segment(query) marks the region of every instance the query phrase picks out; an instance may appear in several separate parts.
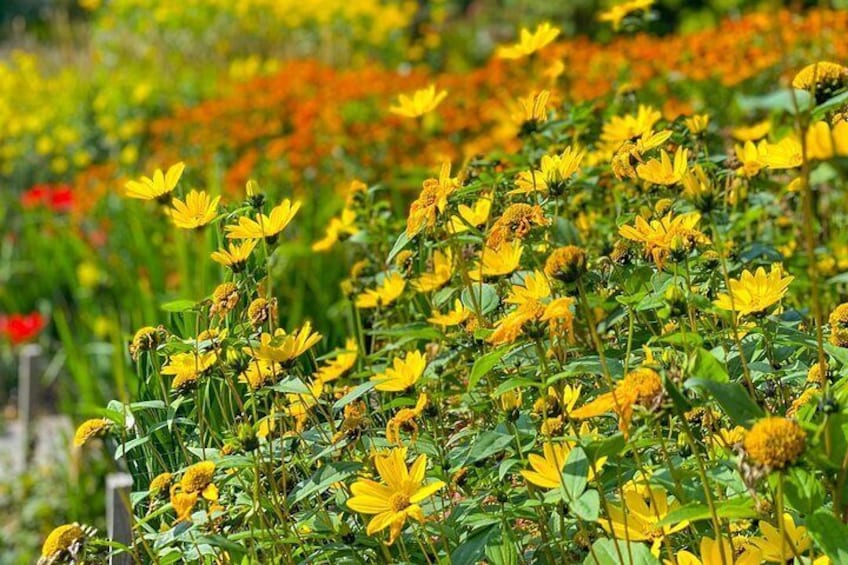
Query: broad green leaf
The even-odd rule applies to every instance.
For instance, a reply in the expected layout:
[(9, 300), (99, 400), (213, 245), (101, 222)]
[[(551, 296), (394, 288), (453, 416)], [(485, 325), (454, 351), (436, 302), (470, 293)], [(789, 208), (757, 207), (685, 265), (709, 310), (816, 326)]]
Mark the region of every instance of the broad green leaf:
[[(711, 519), (712, 515), (708, 505), (696, 502), (678, 508), (672, 511), (657, 523), (657, 527), (677, 524), (683, 521), (694, 522)], [(717, 501), (715, 505), (717, 517), (727, 519), (744, 519), (756, 517), (757, 513), (754, 507), (752, 499), (748, 498), (737, 498), (723, 501)]]
[(595, 541), (589, 554), (584, 560), (583, 565), (659, 565), (658, 559), (652, 555), (648, 546), (644, 544), (606, 538), (602, 538)]
[(177, 313), (189, 311), (193, 309), (196, 305), (195, 301), (184, 299), (180, 299), (165, 303), (160, 306), (162, 310), (168, 312)]
[(591, 489), (586, 491), (577, 499), (570, 503), (569, 508), (574, 512), (577, 517), (589, 522), (594, 522), (598, 520), (600, 507), (600, 500), (599, 493), (595, 490)]
[(475, 387), (481, 378), (490, 372), (510, 350), (510, 345), (505, 345), (486, 354), (476, 359), (471, 370), (468, 381), (468, 389), (469, 391)]
[(822, 509), (809, 516), (806, 521), (808, 531), (818, 547), (829, 557), (832, 563), (837, 564), (848, 563), (848, 527), (838, 519), (829, 511)]
[(333, 411), (338, 410), (349, 404), (355, 400), (366, 394), (376, 386), (376, 382), (370, 380), (360, 384), (340, 399), (333, 404)]
[(564, 492), (564, 498), (569, 501), (576, 500), (582, 493), (586, 486), (589, 468), (589, 462), (583, 449), (579, 447), (575, 447), (570, 452), (562, 472), (562, 483), (561, 487)]
[(704, 379), (721, 383), (727, 383), (729, 380), (729, 376), (720, 362), (712, 353), (702, 348), (698, 348), (690, 358), (690, 373), (692, 377)]
[(410, 241), (410, 239), (407, 235), (406, 230), (403, 230), (397, 239), (388, 256), (386, 260), (386, 264), (391, 264), (398, 253), (405, 248)]
[(745, 388), (740, 384), (731, 382), (723, 383), (701, 378), (690, 378), (685, 383), (685, 388), (703, 388), (713, 396), (727, 415), (736, 425), (749, 426), (756, 420), (763, 417), (762, 409), (753, 401)]

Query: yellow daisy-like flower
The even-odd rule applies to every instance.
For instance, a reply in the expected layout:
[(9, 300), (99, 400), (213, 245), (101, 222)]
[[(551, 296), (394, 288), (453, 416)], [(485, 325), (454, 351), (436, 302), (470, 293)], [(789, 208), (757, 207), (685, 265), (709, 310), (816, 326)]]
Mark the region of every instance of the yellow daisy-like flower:
[(836, 63), (823, 61), (808, 65), (796, 74), (791, 84), (795, 88), (815, 92), (816, 103), (820, 103), (825, 101), (842, 89), (848, 86), (848, 68)]
[(545, 263), (545, 274), (549, 277), (557, 279), (567, 283), (576, 281), (587, 270), (587, 255), (585, 249), (572, 245), (556, 248), (548, 257)]
[(407, 236), (412, 237), (425, 228), (430, 229), (434, 227), (438, 216), (447, 208), (448, 196), (454, 192), (459, 185), (458, 180), (450, 176), (451, 172), (451, 164), (448, 160), (442, 163), (438, 179), (431, 178), (424, 181), (421, 192), (418, 197), (410, 206), (406, 230)]
[(666, 260), (673, 252), (688, 253), (697, 245), (710, 243), (709, 239), (701, 232), (695, 228), (702, 217), (696, 212), (691, 212), (675, 216), (670, 212), (660, 220), (653, 220), (649, 222), (640, 216), (636, 218), (634, 226), (621, 226), (619, 230), (620, 235), (632, 241), (641, 242), (644, 246), (646, 255), (652, 257), (657, 266), (662, 268)]
[(792, 516), (787, 512), (783, 516), (783, 536), (779, 527), (764, 521), (759, 521), (760, 536), (751, 538), (748, 542), (761, 552), (761, 557), (765, 562), (780, 563), (787, 563), (795, 557), (800, 558), (802, 554), (808, 551), (812, 544), (812, 540), (804, 526), (796, 526)]
[(367, 309), (387, 306), (392, 303), (401, 296), (406, 286), (406, 282), (400, 274), (396, 272), (392, 272), (386, 276), (377, 288), (373, 289), (368, 289), (357, 296), (355, 303), (356, 307), (362, 309)]
[(85, 540), (85, 533), (81, 526), (77, 523), (60, 525), (52, 530), (45, 540), (42, 546), (41, 556), (45, 560), (54, 559), (71, 550), (75, 545), (79, 544)]
[(250, 361), (247, 367), (239, 376), (238, 380), (248, 385), (250, 389), (255, 391), (265, 386), (276, 383), (283, 375), (282, 364), (264, 359), (256, 359)]
[(210, 195), (204, 191), (191, 190), (187, 195), (185, 201), (175, 198), (172, 201), (173, 208), (169, 210), (169, 215), (176, 226), (182, 229), (198, 229), (203, 227), (210, 223), (215, 217), (217, 213), (217, 208), (221, 197), (210, 198)]
[(302, 205), (300, 201), (293, 202), (286, 198), (282, 203), (272, 209), (270, 215), (256, 213), (255, 220), (243, 216), (239, 218), (237, 225), (226, 226), (227, 237), (231, 239), (260, 239), (265, 238), (268, 242), (273, 242), (292, 220)]
[(656, 554), (664, 538), (673, 533), (683, 530), (688, 526), (689, 522), (685, 520), (673, 525), (667, 525), (657, 528), (658, 523), (679, 506), (677, 501), (669, 503), (667, 491), (657, 486), (637, 485), (629, 482), (623, 489), (623, 499), (620, 505), (609, 505), (609, 519), (600, 519), (600, 525), (609, 533), (620, 539), (625, 539), (631, 542), (638, 541), (652, 542), (652, 551)]
[(767, 119), (748, 126), (742, 126), (734, 128), (730, 132), (732, 137), (740, 142), (757, 141), (765, 137), (771, 130), (771, 121)]
[(443, 90), (437, 92), (434, 83), (426, 88), (417, 90), (411, 95), (400, 94), (398, 98), (397, 105), (391, 107), (390, 112), (397, 115), (410, 118), (418, 118), (433, 111), (447, 96), (447, 91)]
[(457, 209), (459, 214), (452, 216), (448, 228), (449, 232), (455, 234), (461, 233), (466, 231), (472, 227), (478, 227), (484, 224), (488, 219), (492, 202), (491, 198), (482, 195), (472, 206), (464, 205), (459, 205)]
[(425, 371), (427, 364), (424, 354), (418, 351), (411, 351), (402, 359), (399, 357), (393, 358), (392, 367), (387, 367), (384, 372), (372, 376), (370, 380), (376, 383), (375, 388), (380, 391), (387, 392), (401, 392), (411, 387), (418, 381)]
[(538, 26), (534, 32), (530, 32), (527, 28), (521, 29), (519, 42), (511, 45), (500, 47), (497, 52), (498, 57), (506, 59), (519, 59), (530, 55), (538, 51), (552, 42), (560, 34), (560, 29), (552, 26), (549, 22), (544, 22)]
[(666, 150), (661, 150), (661, 154), (660, 159), (651, 159), (647, 162), (636, 167), (637, 174), (639, 178), (653, 184), (662, 185), (672, 185), (681, 182), (688, 170), (688, 150), (680, 147), (676, 151), (674, 157), (673, 164)]
[(183, 492), (190, 493), (200, 492), (206, 500), (217, 500), (218, 494), (217, 489), (213, 483), (213, 479), (216, 466), (214, 462), (210, 461), (202, 461), (187, 468), (180, 482), (180, 486)]
[(217, 263), (229, 268), (234, 272), (239, 272), (243, 270), (250, 256), (258, 243), (258, 240), (247, 240), (239, 244), (230, 243), (227, 249), (220, 249), (210, 254), (211, 259)]
[(414, 408), (402, 408), (393, 416), (388, 421), (386, 427), (386, 439), (389, 443), (402, 446), (402, 441), (399, 432), (403, 429), (409, 429), (411, 433), (410, 443), (417, 439), (418, 427), (414, 419), (421, 415), (428, 402), (428, 396), (423, 393), (419, 395)]
[[(734, 559), (734, 551), (728, 539), (721, 538), (720, 542), (708, 537), (702, 537), (700, 544), (700, 558), (688, 551), (682, 550), (675, 554), (677, 565), (720, 565), (723, 563), (726, 565), (760, 565), (760, 559), (752, 560)], [(668, 560), (664, 560), (665, 565), (673, 565), (672, 561)]]
[(842, 303), (831, 312), (828, 319), (831, 331), (830, 342), (839, 347), (848, 347), (848, 303)]
[(522, 203), (515, 203), (505, 209), (501, 217), (493, 224), (486, 243), (489, 248), (496, 248), (509, 241), (522, 239), (529, 233), (533, 226), (545, 226), (550, 222), (545, 218), (541, 206)]
[(796, 421), (780, 417), (769, 417), (760, 420), (755, 423), (745, 436), (743, 444), (748, 455), (754, 462), (767, 468), (780, 470), (792, 464), (800, 457), (804, 450), (806, 442), (806, 434)]
[(802, 148), (800, 141), (792, 136), (787, 136), (775, 144), (771, 144), (764, 141), (760, 142), (757, 148), (759, 155), (759, 159), (764, 165), (770, 169), (776, 170), (791, 169), (800, 167), (803, 161)]
[(603, 12), (598, 15), (598, 20), (602, 22), (607, 22), (611, 23), (614, 31), (619, 31), (622, 21), (629, 15), (635, 12), (648, 9), (654, 4), (655, 0), (629, 0), (622, 3), (614, 5), (609, 9)]
[(655, 125), (663, 115), (651, 106), (640, 105), (636, 115), (613, 116), (602, 128), (601, 139), (610, 151), (616, 151), (622, 143), (635, 140), (652, 131)]
[(393, 543), (400, 534), (408, 517), (423, 523), (425, 517), (419, 504), (445, 486), (444, 481), (436, 481), (423, 486), (427, 459), (425, 455), (419, 455), (410, 468), (405, 465), (406, 448), (395, 448), (388, 452), (375, 455), (374, 463), (383, 482), (379, 483), (369, 479), (359, 479), (351, 485), (352, 496), (347, 502), (347, 506), (354, 511), (368, 515), (374, 515), (367, 527), (366, 534), (371, 535), (390, 527), (389, 543)]
[(542, 157), (539, 169), (532, 172), (528, 171), (520, 172), (516, 180), (516, 188), (507, 194), (527, 194), (536, 192), (543, 193), (549, 192), (560, 193), (566, 182), (573, 175), (579, 171), (585, 152), (574, 147), (568, 147), (560, 155), (546, 155)]
[(344, 350), (338, 350), (334, 359), (321, 366), (314, 375), (315, 379), (325, 383), (334, 381), (340, 377), (354, 366), (358, 357), (358, 346), (355, 338), (346, 338)]
[(694, 115), (684, 120), (684, 123), (691, 133), (696, 135), (706, 130), (709, 124), (710, 118), (709, 114), (701, 114), (697, 115)]
[(260, 337), (260, 345), (254, 350), (249, 347), (243, 348), (245, 353), (254, 355), (257, 359), (279, 363), (286, 363), (298, 357), (307, 351), (323, 338), (319, 332), (312, 332), (311, 323), (307, 321), (300, 329), (291, 334), (287, 334), (285, 330), (281, 328), (276, 329), (273, 335), (264, 332)]
[(313, 243), (312, 250), (318, 252), (324, 252), (329, 250), (339, 241), (344, 238), (357, 234), (360, 230), (355, 226), (356, 215), (355, 211), (348, 209), (344, 209), (339, 217), (335, 217), (331, 219), (326, 229), (324, 238)]
[(443, 314), (436, 312), (432, 317), (428, 318), (428, 322), (434, 325), (439, 325), (443, 327), (458, 325), (462, 323), (470, 317), (471, 311), (465, 307), (460, 299), (455, 299), (453, 309)]
[(453, 271), (453, 256), (450, 248), (446, 248), (444, 252), (437, 250), (433, 253), (432, 261), (433, 267), (433, 271), (422, 274), (417, 280), (413, 281), (413, 286), (418, 292), (425, 293), (437, 290), (446, 284), (451, 278)]
[[(555, 489), (560, 488), (562, 481), (562, 473), (573, 446), (567, 442), (561, 443), (546, 442), (543, 446), (543, 457), (533, 453), (528, 456), (528, 461), (533, 470), (522, 470), (521, 474), (530, 483), (545, 489)], [(594, 469), (590, 468), (587, 475), (588, 480), (592, 481), (597, 473), (603, 466), (607, 458), (602, 456), (596, 463)]]
[(518, 103), (520, 111), (514, 118), (519, 124), (530, 123), (538, 124), (547, 121), (547, 105), (551, 93), (547, 90), (543, 90), (537, 93), (532, 93), (525, 98), (519, 98)]
[(719, 294), (714, 304), (722, 309), (736, 312), (740, 315), (761, 314), (768, 308), (782, 299), (794, 277), (785, 275), (781, 265), (773, 265), (768, 275), (763, 267), (759, 267), (754, 274), (747, 270), (743, 271), (740, 279), (729, 279), (729, 293)]
[(214, 350), (204, 353), (187, 352), (172, 355), (160, 372), (164, 375), (173, 375), (172, 389), (179, 390), (183, 388), (192, 386), (202, 374), (214, 365), (217, 361), (217, 354)]
[(821, 160), (827, 160), (837, 156), (844, 156), (848, 155), (848, 122), (843, 121), (838, 123), (832, 127), (826, 121), (819, 121), (812, 124), (807, 131), (806, 136), (806, 149), (808, 159)]
[(626, 438), (629, 434), (629, 429), (635, 407), (639, 406), (651, 410), (660, 403), (664, 395), (664, 390), (662, 379), (658, 373), (652, 369), (642, 367), (629, 372), (622, 381), (618, 383), (612, 391), (600, 395), (594, 400), (571, 412), (570, 417), (577, 419), (587, 419), (611, 412), (617, 413), (619, 420), (619, 428)]
[(97, 418), (84, 421), (77, 429), (74, 436), (73, 443), (75, 447), (82, 447), (93, 438), (101, 436), (107, 433), (114, 424), (109, 418)]
[(125, 188), (127, 197), (144, 200), (157, 200), (166, 204), (169, 193), (173, 191), (183, 172), (185, 167), (184, 163), (179, 162), (169, 168), (165, 174), (160, 168), (155, 171), (152, 178), (143, 176), (139, 181), (130, 181), (126, 183)]

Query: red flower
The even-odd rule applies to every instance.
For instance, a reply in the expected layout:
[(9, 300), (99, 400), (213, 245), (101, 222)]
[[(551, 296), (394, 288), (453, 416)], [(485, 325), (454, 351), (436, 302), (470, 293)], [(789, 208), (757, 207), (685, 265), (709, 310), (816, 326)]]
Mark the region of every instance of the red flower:
[(74, 195), (71, 186), (62, 184), (63, 185), (35, 184), (21, 195), (21, 205), (26, 209), (31, 209), (37, 207), (46, 207), (57, 213), (64, 213), (68, 212), (73, 208), (74, 202)]
[(55, 212), (69, 212), (73, 208), (74, 202), (74, 196), (72, 188), (68, 185), (55, 185), (51, 193), (48, 205)]
[(45, 326), (47, 322), (39, 312), (33, 312), (29, 314), (13, 314), (7, 317), (0, 317), (0, 335), (6, 335), (14, 346), (29, 341), (38, 335)]
[(38, 184), (33, 186), (21, 195), (21, 203), (24, 208), (28, 209), (44, 205), (50, 189), (48, 185)]

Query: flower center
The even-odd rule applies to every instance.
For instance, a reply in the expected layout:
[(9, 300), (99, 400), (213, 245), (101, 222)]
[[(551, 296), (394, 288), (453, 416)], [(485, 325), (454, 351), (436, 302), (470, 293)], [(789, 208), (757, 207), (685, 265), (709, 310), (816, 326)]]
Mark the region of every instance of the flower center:
[(410, 503), (409, 496), (404, 492), (395, 492), (391, 497), (389, 502), (391, 507), (394, 512), (399, 512), (409, 507)]

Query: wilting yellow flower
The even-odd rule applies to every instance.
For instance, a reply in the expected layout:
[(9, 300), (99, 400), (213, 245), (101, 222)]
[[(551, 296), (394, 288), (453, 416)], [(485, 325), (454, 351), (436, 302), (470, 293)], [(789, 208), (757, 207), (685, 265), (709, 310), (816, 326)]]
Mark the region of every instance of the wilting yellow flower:
[(359, 479), (351, 485), (352, 497), (348, 499), (347, 506), (354, 511), (368, 515), (376, 515), (369, 521), (366, 531), (369, 536), (390, 527), (390, 544), (397, 539), (408, 517), (423, 523), (425, 518), (419, 503), (430, 497), (446, 484), (441, 481), (435, 481), (425, 486), (423, 484), (427, 459), (425, 455), (419, 455), (410, 468), (405, 465), (406, 448), (395, 448), (387, 453), (380, 453), (375, 456), (374, 462), (383, 484), (369, 479)]
[(454, 308), (443, 314), (436, 312), (432, 317), (428, 318), (428, 322), (435, 325), (439, 325), (444, 327), (456, 325), (460, 324), (466, 320), (471, 315), (471, 311), (464, 306), (461, 300), (457, 298), (454, 302)]
[(355, 226), (356, 215), (355, 211), (348, 209), (344, 209), (338, 218), (335, 217), (331, 219), (326, 229), (324, 238), (313, 243), (312, 250), (318, 252), (326, 251), (332, 248), (339, 240), (356, 234), (360, 230)]
[(774, 144), (770, 144), (765, 141), (760, 142), (758, 146), (759, 159), (768, 169), (780, 170), (800, 167), (803, 160), (801, 143), (794, 136), (788, 136)]
[(544, 271), (548, 277), (560, 280), (567, 283), (576, 281), (587, 270), (587, 259), (585, 249), (572, 245), (556, 248), (546, 259)]
[(156, 170), (152, 178), (143, 176), (139, 181), (128, 181), (125, 186), (127, 197), (145, 200), (158, 200), (164, 203), (167, 202), (167, 195), (174, 189), (182, 174), (185, 167), (184, 163), (180, 162), (168, 168), (167, 173), (163, 173), (161, 169)]
[(418, 427), (415, 422), (415, 418), (421, 415), (428, 402), (428, 396), (424, 393), (420, 394), (414, 407), (412, 408), (402, 408), (387, 422), (385, 439), (390, 443), (401, 446), (402, 442), (400, 436), (401, 429), (408, 428), (411, 434), (411, 441), (413, 442), (417, 439)]
[(264, 332), (260, 337), (260, 344), (254, 351), (249, 347), (244, 348), (245, 353), (254, 355), (258, 359), (282, 363), (288, 362), (300, 356), (314, 346), (322, 337), (320, 333), (312, 331), (311, 323), (306, 321), (300, 330), (288, 335), (283, 328), (276, 329), (273, 335)]
[(493, 224), (486, 243), (489, 248), (496, 248), (509, 241), (523, 239), (530, 231), (534, 225), (539, 226), (547, 225), (549, 221), (545, 218), (541, 206), (522, 203), (516, 203), (507, 207), (500, 218)]
[(611, 152), (617, 150), (622, 143), (634, 140), (653, 130), (654, 125), (658, 122), (662, 115), (659, 111), (652, 107), (640, 105), (636, 115), (613, 116), (602, 128), (601, 139)]
[(547, 121), (547, 104), (551, 94), (548, 90), (543, 90), (537, 93), (533, 93), (524, 98), (519, 98), (518, 102), (521, 112), (516, 116), (516, 120), (520, 123), (542, 123)]
[(635, 12), (649, 8), (654, 4), (655, 0), (629, 0), (622, 3), (615, 5), (598, 15), (598, 20), (602, 22), (610, 22), (614, 30), (618, 31), (624, 18)]
[(766, 309), (782, 299), (794, 277), (788, 275), (784, 277), (784, 272), (781, 266), (773, 264), (768, 275), (763, 267), (759, 267), (754, 274), (747, 270), (743, 271), (740, 279), (729, 279), (729, 293), (719, 294), (714, 304), (721, 309), (734, 311), (742, 315), (763, 313)]
[(417, 280), (413, 281), (413, 286), (417, 291), (422, 293), (434, 291), (445, 285), (450, 279), (453, 272), (453, 260), (451, 248), (446, 248), (444, 252), (438, 250), (434, 251), (432, 259), (433, 267), (433, 271), (422, 274)]
[(745, 436), (743, 444), (748, 456), (756, 463), (772, 469), (783, 469), (796, 461), (804, 451), (806, 440), (806, 434), (796, 421), (780, 417), (770, 417), (759, 420), (755, 423)]
[(191, 386), (202, 374), (217, 362), (217, 355), (215, 351), (211, 351), (199, 354), (193, 352), (180, 353), (172, 355), (160, 372), (164, 375), (173, 375), (172, 389), (177, 390), (187, 386)]
[(742, 142), (753, 141), (758, 141), (767, 135), (771, 130), (771, 121), (767, 119), (748, 126), (740, 126), (731, 130), (731, 136), (735, 139)]
[(665, 261), (672, 252), (689, 253), (697, 244), (709, 244), (709, 239), (696, 228), (701, 216), (696, 212), (691, 212), (675, 216), (670, 212), (660, 220), (653, 220), (649, 223), (641, 216), (636, 217), (634, 226), (620, 226), (619, 234), (629, 240), (640, 242), (644, 245), (646, 255), (652, 257), (658, 267), (662, 268)]
[(265, 238), (271, 242), (284, 230), (297, 213), (301, 205), (300, 200), (293, 203), (286, 198), (282, 203), (272, 209), (270, 215), (257, 213), (254, 220), (244, 216), (240, 217), (237, 225), (224, 226), (229, 239), (258, 239)]
[[(545, 442), (543, 446), (543, 457), (533, 453), (528, 456), (528, 461), (533, 470), (522, 470), (521, 474), (530, 483), (545, 489), (558, 489), (562, 484), (562, 473), (573, 446), (567, 442), (557, 443)], [(587, 480), (592, 481), (597, 473), (603, 466), (607, 458), (602, 456), (596, 462), (593, 468), (588, 469)]]
[(213, 482), (215, 467), (214, 461), (202, 461), (187, 468), (179, 484), (175, 485), (171, 488), (171, 503), (177, 515), (177, 522), (190, 520), (191, 512), (200, 497), (212, 502), (217, 502), (219, 494), (216, 486)]
[(370, 380), (376, 383), (375, 388), (380, 391), (389, 392), (401, 392), (411, 387), (418, 381), (425, 371), (427, 363), (424, 355), (418, 351), (412, 351), (407, 353), (403, 360), (399, 357), (395, 357), (391, 367), (387, 367), (384, 372), (373, 375)]
[(227, 249), (220, 249), (210, 254), (212, 260), (224, 266), (229, 268), (234, 272), (240, 272), (246, 266), (247, 261), (257, 244), (258, 240), (247, 240), (239, 244), (230, 243)]
[(698, 134), (706, 130), (709, 124), (710, 118), (709, 114), (701, 114), (697, 115), (694, 115), (684, 120), (684, 123), (692, 134)]
[(447, 96), (447, 91), (444, 90), (437, 92), (434, 83), (426, 88), (417, 90), (411, 96), (403, 94), (399, 95), (397, 105), (391, 107), (389, 112), (402, 116), (412, 118), (416, 118), (432, 112)]
[(551, 294), (551, 289), (544, 274), (538, 271), (527, 275), (521, 285), (513, 285), (509, 294), (504, 302), (517, 305), (517, 308), (498, 321), (493, 332), (487, 339), (488, 343), (498, 344), (513, 343), (525, 328), (535, 322), (548, 322), (548, 329), (553, 334), (566, 334), (570, 336), (573, 323), (573, 315), (571, 308), (575, 302), (572, 297), (561, 297), (550, 302), (544, 302)]
[(410, 238), (424, 228), (432, 228), (435, 224), (437, 216), (446, 209), (448, 196), (455, 191), (459, 184), (456, 178), (450, 177), (451, 167), (450, 161), (446, 161), (442, 165), (438, 179), (431, 178), (424, 181), (422, 190), (419, 196), (410, 206), (406, 232)]
[(796, 526), (791, 515), (786, 512), (783, 516), (783, 535), (778, 527), (764, 521), (759, 521), (759, 528), (762, 536), (750, 538), (749, 543), (760, 550), (762, 559), (767, 562), (786, 563), (794, 557), (800, 558), (813, 544), (805, 526)]
[(839, 347), (848, 347), (848, 303), (842, 303), (835, 308), (831, 313), (828, 320), (831, 331), (830, 342)]
[(331, 382), (339, 378), (346, 372), (351, 369), (356, 362), (358, 355), (358, 346), (355, 338), (346, 338), (344, 350), (338, 350), (334, 359), (321, 366), (315, 374), (315, 379), (324, 383)]
[(148, 490), (150, 497), (153, 498), (168, 490), (167, 489), (171, 486), (173, 475), (169, 472), (163, 472), (152, 479), (149, 485)]
[(85, 539), (85, 533), (81, 526), (77, 523), (60, 525), (52, 530), (43, 543), (41, 553), (43, 560), (58, 560), (62, 554), (69, 552), (77, 545), (82, 543)]
[(402, 276), (396, 272), (392, 272), (384, 277), (384, 279), (376, 289), (368, 289), (357, 296), (355, 303), (356, 307), (363, 309), (382, 307), (387, 306), (395, 301), (403, 293), (406, 283)]
[(217, 208), (221, 197), (210, 198), (209, 194), (204, 191), (199, 191), (193, 190), (188, 193), (184, 202), (177, 198), (172, 199), (173, 209), (169, 209), (169, 215), (176, 226), (182, 229), (197, 229), (205, 226), (211, 222), (215, 217), (217, 213)]
[(485, 196), (481, 196), (472, 206), (463, 205), (459, 205), (457, 209), (460, 214), (452, 216), (448, 227), (448, 231), (455, 234), (461, 233), (467, 231), (470, 227), (478, 227), (487, 221), (492, 203), (491, 199)]
[(73, 443), (75, 447), (81, 447), (93, 438), (104, 435), (113, 426), (113, 422), (107, 418), (97, 418), (84, 421), (77, 429), (74, 436)]
[(623, 489), (621, 505), (609, 505), (609, 519), (601, 518), (599, 522), (603, 529), (620, 539), (625, 539), (629, 541), (644, 541), (652, 543), (652, 552), (656, 555), (663, 540), (666, 536), (684, 529), (688, 526), (689, 522), (685, 520), (673, 525), (667, 525), (657, 528), (658, 523), (679, 506), (677, 501), (669, 503), (668, 495), (664, 489), (658, 486), (638, 485), (629, 482)]
[(500, 58), (509, 59), (518, 59), (533, 54), (553, 41), (560, 34), (560, 29), (552, 26), (549, 22), (544, 22), (537, 27), (535, 31), (531, 33), (526, 27), (520, 31), (520, 39), (517, 43), (507, 46), (502, 46), (498, 49), (497, 54)]
[(655, 159), (651, 159), (647, 162), (636, 167), (637, 174), (640, 179), (659, 185), (672, 185), (681, 181), (688, 171), (688, 150), (680, 147), (675, 152), (673, 164), (666, 150), (661, 150), (661, 156), (659, 160)]
[(602, 394), (587, 404), (571, 412), (571, 418), (582, 419), (590, 418), (611, 412), (617, 413), (619, 420), (619, 428), (626, 438), (629, 434), (629, 429), (635, 407), (640, 406), (649, 410), (654, 409), (662, 400), (664, 393), (664, 389), (661, 377), (656, 371), (648, 368), (638, 368), (628, 373), (622, 381), (618, 383), (612, 391)]

